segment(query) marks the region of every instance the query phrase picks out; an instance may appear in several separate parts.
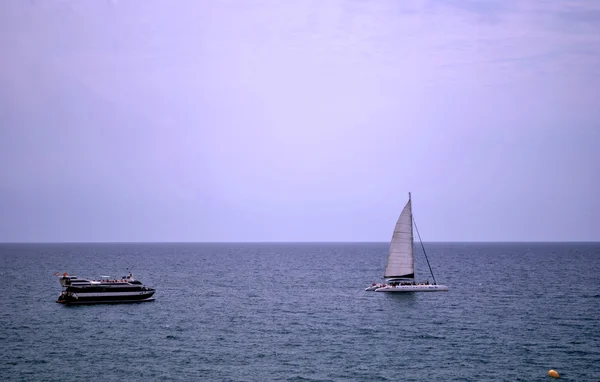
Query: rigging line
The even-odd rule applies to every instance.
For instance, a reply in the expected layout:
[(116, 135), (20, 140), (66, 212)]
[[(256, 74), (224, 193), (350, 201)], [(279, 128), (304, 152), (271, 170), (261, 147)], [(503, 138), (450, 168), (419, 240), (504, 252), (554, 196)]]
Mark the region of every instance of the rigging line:
[(416, 222), (413, 215), (413, 223), (415, 227), (415, 229), (419, 238), (420, 243), (423, 251), (424, 252), (428, 267), (429, 267), (430, 272), (433, 279), (433, 284), (436, 285), (437, 285), (435, 278), (435, 277), (432, 270), (422, 241), (421, 238)]

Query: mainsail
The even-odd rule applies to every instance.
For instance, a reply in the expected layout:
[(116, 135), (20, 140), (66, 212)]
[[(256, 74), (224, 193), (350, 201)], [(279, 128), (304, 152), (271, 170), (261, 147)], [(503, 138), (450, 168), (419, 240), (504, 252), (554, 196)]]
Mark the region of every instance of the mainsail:
[(411, 198), (409, 193), (409, 199), (401, 213), (395, 227), (391, 242), (387, 264), (383, 278), (414, 278), (413, 232)]

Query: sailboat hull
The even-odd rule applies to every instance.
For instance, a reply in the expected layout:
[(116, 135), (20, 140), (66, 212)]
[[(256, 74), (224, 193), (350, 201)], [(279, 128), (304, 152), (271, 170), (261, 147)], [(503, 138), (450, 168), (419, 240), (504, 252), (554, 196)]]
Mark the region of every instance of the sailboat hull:
[(366, 288), (365, 287), (365, 291), (375, 291), (377, 289), (381, 288), (385, 286), (385, 284), (375, 284), (370, 286)]
[(402, 293), (413, 292), (448, 292), (448, 287), (444, 285), (405, 285), (391, 286), (387, 286), (375, 289), (375, 292)]

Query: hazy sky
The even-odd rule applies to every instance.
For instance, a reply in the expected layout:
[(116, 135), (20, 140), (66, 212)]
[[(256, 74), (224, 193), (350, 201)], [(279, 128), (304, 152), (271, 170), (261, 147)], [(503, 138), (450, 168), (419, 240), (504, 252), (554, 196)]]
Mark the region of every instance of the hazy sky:
[(4, 0), (0, 2), (0, 241), (388, 241), (410, 190), (413, 194), (414, 216), (425, 241), (548, 240), (600, 240), (600, 0), (473, 1), (469, 0), (400, 1), (394, 0), (226, 0), (96, 0)]

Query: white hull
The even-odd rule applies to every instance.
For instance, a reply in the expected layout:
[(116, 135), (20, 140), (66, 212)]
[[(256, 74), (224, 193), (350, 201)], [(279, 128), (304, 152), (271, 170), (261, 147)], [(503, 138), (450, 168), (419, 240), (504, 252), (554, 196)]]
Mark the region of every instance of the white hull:
[(374, 284), (376, 285), (372, 285), (366, 288), (365, 287), (365, 291), (375, 291), (377, 289), (381, 288), (385, 286), (384, 284)]
[(448, 287), (444, 285), (399, 285), (397, 286), (387, 286), (375, 289), (375, 292), (404, 293), (409, 292), (431, 292), (448, 291)]

